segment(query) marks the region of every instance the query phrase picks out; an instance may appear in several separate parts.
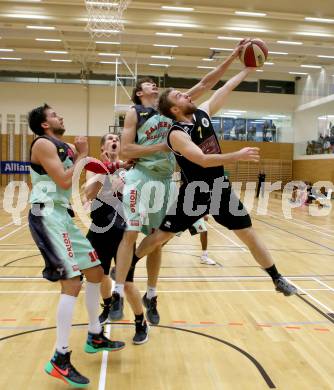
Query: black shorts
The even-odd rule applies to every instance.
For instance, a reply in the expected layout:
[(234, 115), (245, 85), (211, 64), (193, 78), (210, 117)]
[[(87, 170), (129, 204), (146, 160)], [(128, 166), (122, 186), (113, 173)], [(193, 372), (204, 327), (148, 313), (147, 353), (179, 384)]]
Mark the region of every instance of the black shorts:
[[(160, 230), (175, 233), (183, 231), (190, 228), (197, 220), (208, 214), (212, 215), (216, 222), (230, 230), (238, 230), (251, 227), (252, 223), (248, 212), (232, 190), (230, 183), (225, 181), (227, 188), (222, 188), (220, 193), (218, 199), (212, 190), (212, 185), (210, 191), (206, 192), (196, 192), (190, 203), (186, 199), (186, 185), (181, 185), (179, 195), (177, 200), (163, 220), (159, 228)], [(189, 215), (189, 210), (196, 210), (198, 206), (202, 210), (196, 215)]]
[[(87, 238), (95, 250), (97, 254), (103, 268), (105, 275), (109, 275), (111, 264), (112, 259), (114, 259), (116, 265), (116, 257), (118, 248), (121, 241), (123, 237), (124, 230), (116, 228), (112, 228), (105, 233), (96, 233), (90, 230), (89, 230), (87, 234)], [(126, 278), (126, 282), (133, 282), (136, 263), (132, 263)]]

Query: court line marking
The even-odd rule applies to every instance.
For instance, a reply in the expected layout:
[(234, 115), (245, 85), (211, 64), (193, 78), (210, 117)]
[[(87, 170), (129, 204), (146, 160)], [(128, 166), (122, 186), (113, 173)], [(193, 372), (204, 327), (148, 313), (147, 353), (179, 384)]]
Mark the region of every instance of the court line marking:
[[(108, 360), (108, 351), (103, 351), (101, 363), (100, 374), (99, 379), (98, 390), (104, 390), (105, 388), (106, 383), (106, 379)], [(110, 338), (111, 326), (110, 324), (109, 324), (105, 326), (105, 334), (108, 339)]]
[[(201, 280), (210, 281), (225, 281), (239, 281), (243, 280), (260, 281), (271, 281), (271, 277), (263, 275), (255, 276), (230, 276), (226, 275), (224, 276), (176, 276), (172, 277), (164, 276), (159, 277), (160, 280), (165, 281), (203, 281)], [(0, 276), (0, 281), (30, 281), (49, 282), (49, 281), (40, 276), (33, 277), (17, 276)], [(316, 275), (313, 274), (309, 275), (286, 275), (285, 277), (295, 280), (303, 280), (310, 281), (314, 277), (333, 277), (334, 275)], [(135, 277), (135, 280), (140, 281), (146, 281), (148, 277)], [(217, 270), (220, 268), (214, 268)]]
[(314, 277), (312, 279), (319, 283), (320, 284), (326, 287), (328, 287), (326, 288), (334, 292), (334, 288), (331, 287), (325, 283)]
[(303, 240), (313, 244), (329, 250), (329, 251), (334, 252), (334, 249), (325, 245), (322, 244), (309, 239), (285, 229), (281, 227), (270, 223), (259, 218), (253, 218), (257, 221), (262, 222), (262, 223), (282, 231), (286, 233), (299, 238)]
[[(176, 330), (204, 337), (218, 342), (223, 344), (240, 353), (250, 361), (255, 367), (269, 388), (276, 388), (276, 387), (268, 374), (265, 370), (263, 366), (249, 353), (236, 345), (221, 338), (216, 337), (208, 334), (188, 329), (184, 329), (179, 327), (162, 325), (152, 325), (153, 327), (171, 330)], [(6, 340), (23, 335), (25, 335), (37, 332), (52, 330), (57, 328), (54, 326), (48, 326), (50, 327), (39, 328), (10, 335), (5, 336), (0, 338), (0, 342)], [(113, 324), (127, 326), (133, 326), (133, 323), (129, 324), (117, 322)], [(72, 324), (72, 327), (81, 327), (88, 324)]]
[(8, 237), (17, 232), (28, 225), (28, 223), (24, 224), (16, 229), (15, 229), (4, 236), (0, 237), (0, 241), (1, 241)]
[[(295, 224), (304, 224), (304, 226), (307, 225), (314, 227), (318, 228), (316, 229), (321, 229), (327, 231), (331, 233), (334, 233), (334, 230), (330, 229), (327, 229), (322, 226), (316, 225), (304, 220), (299, 218), (293, 217), (293, 220), (299, 221), (299, 223), (298, 222), (295, 222)], [(280, 217), (281, 215), (278, 213), (271, 210), (271, 211), (268, 212), (268, 214), (271, 213), (275, 215)], [(287, 219), (283, 219), (281, 220), (293, 222), (291, 220)], [(309, 215), (308, 215), (311, 219), (313, 217)], [(334, 226), (333, 224), (332, 226)], [(321, 232), (320, 230), (319, 232)], [(333, 238), (333, 235), (332, 236)]]
[(212, 224), (207, 221), (206, 220), (206, 224), (219, 234), (229, 241), (233, 243), (236, 247), (240, 248), (242, 251), (247, 253), (249, 251), (247, 250), (235, 241), (231, 239), (220, 231), (221, 230), (216, 229)]
[[(13, 221), (9, 223), (0, 227), (0, 231), (5, 229), (5, 228), (9, 226), (14, 225), (14, 222)], [(27, 218), (27, 216), (23, 216), (21, 219)]]
[[(277, 216), (272, 212), (268, 212), (268, 214), (267, 215), (273, 218), (275, 218), (284, 222), (288, 222), (292, 224), (297, 225), (300, 229), (301, 227), (304, 228), (306, 230), (311, 230), (309, 231), (316, 232), (322, 234), (331, 238), (333, 238), (334, 236), (333, 234), (329, 234), (319, 230), (315, 229), (312, 227), (302, 223), (302, 221), (304, 222), (306, 222), (302, 220), (298, 220), (300, 221), (299, 223), (292, 221), (294, 220), (286, 219)], [(315, 226), (319, 227), (317, 225), (309, 224)]]
[[(204, 293), (225, 292), (273, 292), (278, 293), (273, 289), (204, 289), (202, 290), (158, 290), (158, 294), (161, 293)], [(57, 291), (47, 290), (0, 290), (0, 294), (61, 294), (57, 289)], [(308, 288), (303, 291), (330, 291), (330, 288)], [(140, 294), (146, 292), (146, 290), (140, 290)], [(85, 293), (84, 289), (79, 293)]]
[(326, 305), (321, 302), (321, 301), (314, 297), (305, 290), (300, 287), (294, 282), (293, 283), (289, 277), (289, 279), (286, 277), (287, 280), (299, 290), (306, 295), (312, 300), (317, 303), (317, 304), (325, 309), (326, 309), (327, 312), (332, 313), (334, 312), (333, 309), (330, 308)]

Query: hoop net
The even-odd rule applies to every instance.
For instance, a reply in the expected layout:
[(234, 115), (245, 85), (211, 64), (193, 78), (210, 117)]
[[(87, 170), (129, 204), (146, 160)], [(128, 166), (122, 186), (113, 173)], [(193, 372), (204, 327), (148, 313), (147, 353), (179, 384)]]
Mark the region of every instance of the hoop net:
[(108, 37), (116, 33), (122, 32), (124, 28), (122, 17), (124, 12), (131, 0), (85, 0), (86, 7), (88, 14), (88, 20), (86, 29), (88, 30), (92, 38), (105, 36)]

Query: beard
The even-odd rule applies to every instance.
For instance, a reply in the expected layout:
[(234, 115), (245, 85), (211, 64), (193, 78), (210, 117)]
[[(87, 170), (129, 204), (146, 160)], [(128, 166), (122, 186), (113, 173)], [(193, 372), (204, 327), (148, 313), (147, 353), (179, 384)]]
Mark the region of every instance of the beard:
[(53, 132), (55, 135), (62, 136), (65, 132), (65, 128), (61, 127), (62, 128), (55, 128), (54, 127)]
[(190, 115), (194, 114), (197, 109), (198, 108), (194, 105), (196, 104), (191, 103), (185, 108), (184, 115)]

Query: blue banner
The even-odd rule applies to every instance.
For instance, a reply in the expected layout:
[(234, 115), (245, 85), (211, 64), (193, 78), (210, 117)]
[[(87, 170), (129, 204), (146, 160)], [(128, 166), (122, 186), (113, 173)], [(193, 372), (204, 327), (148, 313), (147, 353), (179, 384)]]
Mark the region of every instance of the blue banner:
[(14, 161), (1, 161), (1, 174), (30, 174), (30, 162)]

